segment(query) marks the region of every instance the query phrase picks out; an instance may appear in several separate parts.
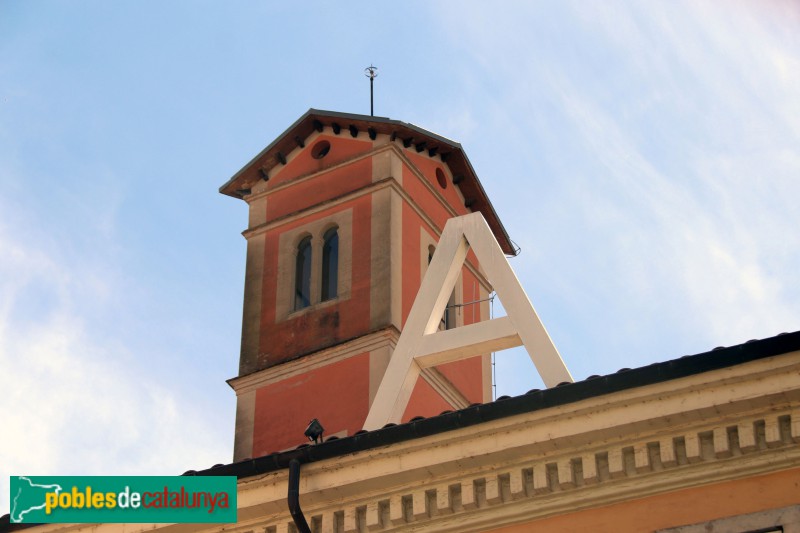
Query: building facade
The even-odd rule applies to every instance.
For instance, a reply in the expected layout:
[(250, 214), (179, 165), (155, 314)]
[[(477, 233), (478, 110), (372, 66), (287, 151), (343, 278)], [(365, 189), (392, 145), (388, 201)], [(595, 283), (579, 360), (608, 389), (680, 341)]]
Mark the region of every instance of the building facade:
[(301, 507), (312, 531), (333, 532), (395, 531), (598, 532), (735, 532), (800, 531), (800, 331), (586, 380), (357, 435), (197, 473), (240, 476), (238, 531), (288, 532), (297, 530), (287, 507), (288, 467), (292, 459), (302, 462), (299, 485)]
[[(513, 254), (514, 248), (460, 145), (414, 126), (393, 120), (310, 110), (220, 190), (247, 200), (250, 210), (247, 275), (240, 376), (230, 381), (238, 397), (235, 463), (200, 472), (204, 474), (235, 474), (240, 478), (239, 531), (302, 531), (304, 521), (319, 532), (394, 531), (800, 531), (800, 351), (799, 332), (614, 374), (491, 402), (489, 358), (483, 355), (428, 369), (417, 380), (400, 424), (361, 430), (447, 220), (480, 212), (503, 252)], [(444, 313), (440, 329), (463, 327), (489, 320), (487, 302), (493, 282), (470, 251)], [(337, 294), (330, 298), (325, 246), (332, 227), (339, 233)], [(303, 427), (312, 417), (320, 420), (330, 436), (321, 444), (301, 444)], [(286, 488), (295, 483), (301, 496), (290, 511)], [(301, 463), (299, 478), (291, 479), (290, 462)]]
[[(234, 524), (90, 524), (33, 526), (36, 531), (103, 532), (124, 531), (279, 533), (302, 531), (345, 533), (382, 531), (603, 532), (800, 532), (800, 331), (571, 383), (567, 381), (516, 397), (492, 401), (489, 355), (480, 353), (422, 370), (398, 423), (363, 430), (413, 306), (448, 220), (480, 214), (502, 253), (514, 254), (513, 246), (460, 145), (412, 125), (384, 118), (310, 110), (223, 186), (220, 192), (246, 201), (249, 212), (240, 374), (228, 381), (238, 397), (233, 462), (184, 474), (238, 476), (238, 522)], [(492, 269), (469, 251), (440, 315), (431, 315), (428, 329), (469, 331), (491, 319), (488, 300), (493, 290)], [(316, 444), (303, 435), (311, 419), (319, 420), (326, 431)]]
[[(361, 429), (446, 221), (455, 216), (481, 211), (507, 253), (513, 248), (460, 145), (414, 126), (388, 119), (310, 110), (223, 186), (220, 192), (245, 200), (249, 208), (243, 326), (239, 376), (229, 381), (238, 396), (234, 460), (259, 456), (301, 444), (306, 425), (315, 418), (323, 422), (327, 435), (350, 436)], [(416, 386), (403, 421), (491, 400), (491, 374), (488, 354), (426, 370)], [(473, 255), (467, 259), (440, 321), (444, 330), (488, 319), (490, 286)]]

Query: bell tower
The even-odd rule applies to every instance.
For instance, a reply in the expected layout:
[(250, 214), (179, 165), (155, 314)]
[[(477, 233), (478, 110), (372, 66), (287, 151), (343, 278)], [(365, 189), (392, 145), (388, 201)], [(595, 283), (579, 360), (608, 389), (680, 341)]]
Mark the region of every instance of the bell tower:
[[(325, 427), (325, 438), (350, 436), (361, 430), (443, 228), (448, 218), (481, 211), (505, 253), (513, 254), (513, 246), (459, 144), (408, 123), (384, 118), (311, 109), (223, 185), (219, 192), (245, 201), (249, 208), (245, 286), (239, 375), (228, 381), (237, 396), (234, 460), (256, 457), (304, 444), (304, 429), (314, 417)], [(415, 386), (402, 421), (491, 400), (491, 368), (488, 354), (425, 369)], [(448, 329), (489, 319), (490, 286), (474, 256), (467, 257), (439, 328)]]

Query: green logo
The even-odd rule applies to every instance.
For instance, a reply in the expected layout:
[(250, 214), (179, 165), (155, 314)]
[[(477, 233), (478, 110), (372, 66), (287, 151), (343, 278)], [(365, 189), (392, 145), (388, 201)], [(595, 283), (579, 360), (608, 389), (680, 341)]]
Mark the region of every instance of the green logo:
[(236, 523), (237, 497), (235, 476), (132, 476), (125, 477), (88, 476), (17, 476), (10, 479), (10, 520), (14, 523)]

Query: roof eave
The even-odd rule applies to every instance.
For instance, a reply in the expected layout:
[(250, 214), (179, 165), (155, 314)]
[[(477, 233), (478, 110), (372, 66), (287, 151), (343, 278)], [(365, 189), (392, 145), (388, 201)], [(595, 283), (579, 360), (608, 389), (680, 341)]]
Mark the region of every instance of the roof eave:
[(460, 143), (426, 130), (415, 125), (388, 118), (320, 110), (311, 108), (245, 165), (223, 185), (219, 189), (220, 193), (239, 199), (243, 198), (246, 190), (257, 180), (255, 166), (268, 172), (277, 164), (273, 159), (283, 149), (284, 155), (297, 146), (292, 143), (311, 134), (315, 121), (332, 123), (337, 120), (379, 126), (384, 130), (404, 134), (405, 138), (439, 145), (447, 148), (447, 163), (451, 168), (462, 167), (466, 180), (461, 187), (463, 192), (469, 192), (468, 206), (469, 210), (482, 212), (505, 253), (509, 255), (515, 255), (516, 250), (463, 148)]

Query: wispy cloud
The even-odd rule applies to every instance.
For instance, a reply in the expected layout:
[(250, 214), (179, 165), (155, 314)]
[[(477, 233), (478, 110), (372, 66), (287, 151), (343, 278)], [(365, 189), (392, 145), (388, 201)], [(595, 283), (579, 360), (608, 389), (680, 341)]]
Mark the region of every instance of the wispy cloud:
[[(0, 383), (6, 399), (0, 410), (9, 438), (0, 443), (0, 463), (12, 473), (174, 473), (228, 459), (233, 422), (232, 397), (221, 381), (234, 372), (240, 310), (242, 249), (232, 245), (246, 207), (216, 208), (214, 187), (261, 147), (250, 148), (295, 119), (285, 114), (319, 106), (343, 110), (353, 58), (368, 41), (383, 74), (378, 113), (414, 123), (462, 142), (499, 214), (524, 253), (512, 263), (571, 370), (578, 378), (795, 329), (800, 325), (800, 210), (800, 120), (800, 9), (795, 1), (764, 2), (572, 3), (432, 3), (433, 17), (411, 6), (386, 17), (368, 10), (319, 12), (321, 32), (329, 46), (321, 57), (317, 42), (280, 38), (309, 25), (309, 14), (288, 10), (275, 42), (293, 42), (270, 56), (279, 62), (265, 69), (261, 20), (245, 10), (189, 11), (219, 39), (210, 40), (184, 23), (187, 10), (179, 4), (167, 8), (159, 24), (177, 31), (148, 33), (152, 20), (135, 9), (88, 13), (74, 8), (37, 13), (22, 8), (7, 42), (21, 52), (3, 66), (10, 82), (2, 87), (0, 140)], [(522, 353), (500, 380), (502, 394), (534, 387)], [(342, 40), (339, 29), (357, 20), (363, 38)], [(191, 396), (191, 390), (219, 382), (220, 393)]]
[[(536, 5), (493, 14), (486, 5), (466, 5), (448, 25), (459, 48), (483, 67), (473, 75), (486, 80), (480, 99), (491, 102), (477, 119), (502, 127), (503, 137), (492, 147), (505, 153), (480, 167), (485, 181), (500, 180), (506, 185), (491, 192), (513, 234), (528, 254), (514, 263), (533, 299), (552, 306), (550, 328), (577, 377), (681, 354), (670, 350), (698, 351), (800, 327), (800, 299), (796, 273), (800, 267), (800, 211), (792, 204), (800, 195), (800, 168), (798, 124), (800, 73), (796, 22), (748, 3), (736, 3), (600, 4), (570, 3), (545, 15)], [(480, 145), (469, 153), (480, 166), (485, 158)]]
[[(134, 362), (144, 354), (130, 352), (131, 348), (101, 333), (104, 324), (92, 323), (102, 311), (113, 321), (114, 313), (107, 294), (125, 290), (112, 273), (103, 277), (102, 270), (113, 270), (113, 266), (67, 261), (63, 246), (38, 232), (23, 231), (33, 222), (7, 203), (0, 210), (0, 372), (0, 386), (5, 400), (0, 403), (0, 415), (7, 438), (0, 447), (0, 461), (6, 474), (43, 475), (180, 474), (184, 469), (205, 467), (229, 459), (229, 442), (222, 440), (202, 408), (194, 406), (176, 388), (170, 387), (170, 377), (147, 371)], [(0, 514), (8, 510), (8, 484), (0, 484)], [(108, 244), (102, 239), (98, 239), (96, 247)]]

